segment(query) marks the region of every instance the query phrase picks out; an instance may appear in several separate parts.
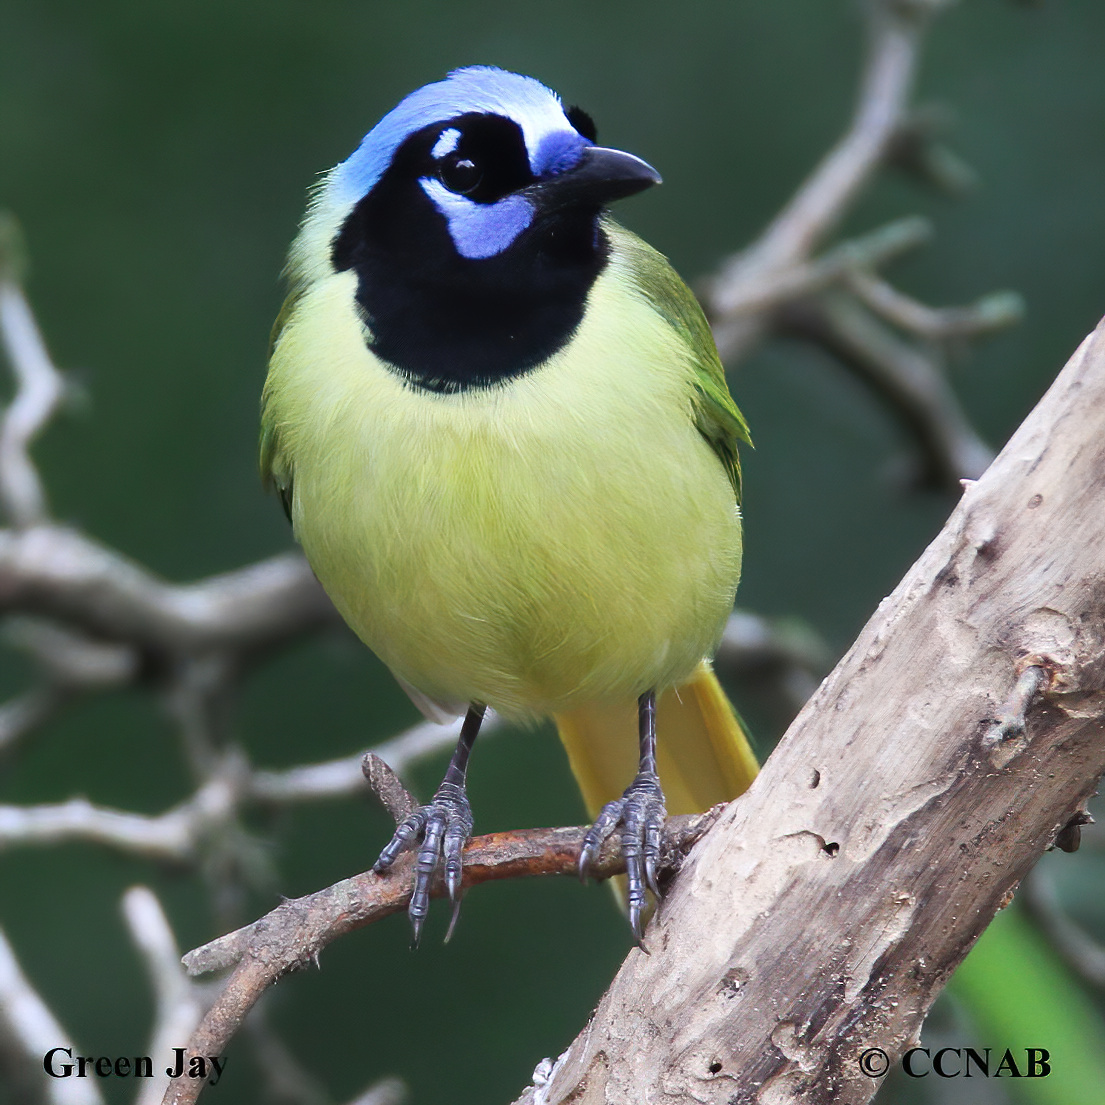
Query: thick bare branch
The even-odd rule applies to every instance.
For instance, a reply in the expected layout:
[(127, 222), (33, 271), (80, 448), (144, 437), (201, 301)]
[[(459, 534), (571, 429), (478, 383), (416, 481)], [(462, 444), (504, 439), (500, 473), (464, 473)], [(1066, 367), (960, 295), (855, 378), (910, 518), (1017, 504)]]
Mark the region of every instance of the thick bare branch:
[[(546, 1105), (681, 1099), (709, 1103), (868, 1101), (879, 1085), (858, 1062), (865, 1047), (880, 1046), (893, 1060), (913, 1043), (935, 995), (1044, 849), (1081, 813), (1105, 766), (1105, 401), (1105, 322), (1080, 349), (983, 478), (969, 486), (948, 524), (877, 613), (795, 722), (747, 794), (728, 807), (715, 827), (692, 852), (646, 935), (652, 956), (632, 951), (590, 1023), (527, 1101)], [(989, 740), (995, 720), (1029, 703), (1026, 732)], [(1041, 700), (1020, 676), (1031, 668), (1047, 672)]]
[(116, 552), (65, 526), (37, 525), (22, 531), (0, 530), (0, 611), (40, 614), (108, 640), (130, 642), (142, 648), (169, 655), (223, 650), (247, 652), (274, 647), (309, 629), (326, 624), (342, 624), (302, 556), (296, 553), (283, 554), (238, 570), (190, 584), (170, 584)]
[(129, 853), (159, 860), (180, 862), (195, 860), (201, 837), (229, 819), (237, 801), (235, 773), (227, 771), (214, 776), (188, 800), (160, 816), (145, 816), (97, 806), (82, 798), (73, 798), (63, 803), (28, 806), (0, 805), (0, 847), (31, 844), (46, 845), (76, 839), (107, 845)]

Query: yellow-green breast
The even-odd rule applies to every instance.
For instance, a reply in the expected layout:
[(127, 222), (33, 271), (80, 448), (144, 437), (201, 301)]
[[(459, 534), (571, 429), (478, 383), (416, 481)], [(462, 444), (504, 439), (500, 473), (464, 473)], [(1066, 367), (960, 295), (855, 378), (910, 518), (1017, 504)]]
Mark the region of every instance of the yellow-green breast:
[(356, 277), (351, 272), (324, 275), (303, 289), (278, 337), (266, 387), (265, 418), (273, 444), (275, 478), (295, 481), (291, 512), (296, 534), (315, 572), (347, 621), (397, 675), (434, 700), (458, 705), (477, 700), (510, 717), (560, 713), (592, 700), (622, 699), (684, 679), (716, 644), (733, 599), (742, 559), (740, 521), (731, 477), (695, 422), (695, 365), (685, 341), (637, 290), (630, 271), (637, 240), (612, 225), (613, 255), (589, 294), (584, 320), (570, 342), (542, 366), (497, 385), (444, 394), (414, 387), (371, 354), (353, 306)]

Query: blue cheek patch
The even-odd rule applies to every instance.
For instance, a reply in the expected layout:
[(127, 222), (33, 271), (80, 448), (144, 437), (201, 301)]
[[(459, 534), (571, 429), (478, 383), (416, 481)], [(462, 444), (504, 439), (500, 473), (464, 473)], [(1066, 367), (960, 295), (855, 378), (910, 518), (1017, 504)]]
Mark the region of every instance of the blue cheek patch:
[(531, 156), (531, 167), (536, 177), (543, 178), (567, 171), (575, 167), (582, 158), (584, 149), (591, 144), (575, 131), (559, 129), (545, 135), (541, 139), (536, 150)]
[(534, 210), (527, 198), (517, 194), (509, 195), (493, 204), (480, 204), (450, 191), (435, 178), (421, 178), (420, 183), (426, 194), (446, 219), (450, 235), (459, 254), (470, 259), (486, 259), (506, 250), (532, 222)]

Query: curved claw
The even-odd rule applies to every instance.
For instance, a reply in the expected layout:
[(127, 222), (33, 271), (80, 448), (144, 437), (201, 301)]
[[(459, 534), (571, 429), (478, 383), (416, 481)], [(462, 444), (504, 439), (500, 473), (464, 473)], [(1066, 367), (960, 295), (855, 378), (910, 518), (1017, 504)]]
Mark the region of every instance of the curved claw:
[(461, 900), (461, 896), (458, 895), (453, 901), (453, 906), (446, 934), (443, 943), (449, 943), (453, 935), (459, 915)]

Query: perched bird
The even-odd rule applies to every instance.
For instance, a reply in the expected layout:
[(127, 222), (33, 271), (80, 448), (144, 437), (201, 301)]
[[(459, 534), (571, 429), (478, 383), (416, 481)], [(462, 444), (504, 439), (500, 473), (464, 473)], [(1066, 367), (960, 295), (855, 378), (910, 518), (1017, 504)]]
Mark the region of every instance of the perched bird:
[(664, 257), (609, 218), (604, 205), (660, 182), (655, 169), (629, 153), (598, 146), (591, 117), (531, 78), (488, 67), (470, 67), (407, 95), (317, 187), (288, 261), (289, 295), (277, 321), (262, 405), (261, 467), (278, 491), (308, 560), (341, 614), (431, 718), (466, 715), (455, 754), (435, 798), (399, 827), (375, 865), (382, 873), (405, 847), (419, 847), (409, 915), (418, 941), (435, 872), (441, 865), (456, 915), (463, 849), (474, 825), (464, 786), (469, 755), (487, 706), (509, 719), (554, 717), (594, 821), (579, 858), (581, 875), (619, 824), (626, 858), (630, 920), (639, 940), (647, 887), (654, 889), (665, 808), (691, 813), (745, 790), (757, 764), (708, 662), (730, 612), (741, 567), (739, 442), (749, 442), (747, 425), (729, 394), (710, 332), (697, 302)]

